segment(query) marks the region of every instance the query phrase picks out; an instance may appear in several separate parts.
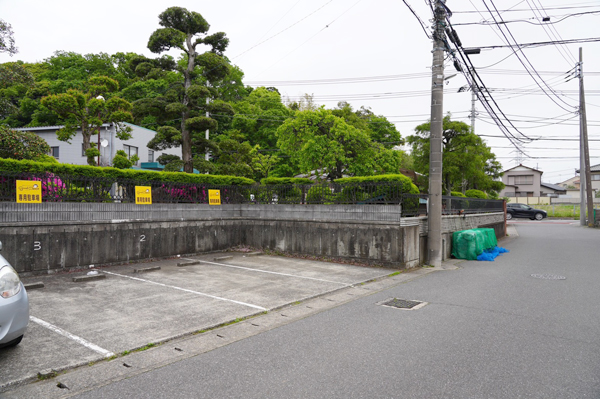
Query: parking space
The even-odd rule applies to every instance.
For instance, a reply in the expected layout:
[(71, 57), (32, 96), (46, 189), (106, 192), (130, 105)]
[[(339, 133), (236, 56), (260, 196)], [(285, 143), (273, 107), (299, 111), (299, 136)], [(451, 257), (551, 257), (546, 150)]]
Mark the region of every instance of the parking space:
[[(91, 362), (156, 343), (208, 329), (225, 323), (265, 312), (290, 304), (393, 273), (393, 269), (371, 268), (272, 256), (251, 256), (241, 253), (226, 253), (165, 260), (150, 263), (108, 267), (98, 269), (106, 278), (82, 282), (73, 282), (74, 277), (88, 274), (84, 272), (39, 277), (23, 278), (24, 282), (43, 281), (44, 288), (29, 291), (31, 321), (26, 335), (21, 344), (14, 348), (0, 350), (0, 389), (12, 383), (34, 378), (41, 372), (51, 369), (57, 371)], [(134, 273), (134, 268), (161, 268), (142, 273)], [(214, 260), (227, 255), (232, 258)]]

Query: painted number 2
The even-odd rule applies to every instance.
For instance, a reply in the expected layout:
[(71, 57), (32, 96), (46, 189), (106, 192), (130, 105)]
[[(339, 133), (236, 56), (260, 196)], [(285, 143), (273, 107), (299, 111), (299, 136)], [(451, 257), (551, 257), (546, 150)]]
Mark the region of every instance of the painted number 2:
[(140, 242), (144, 242), (146, 240), (146, 236), (144, 235), (140, 235)]
[(34, 241), (34, 251), (42, 250), (41, 249), (41, 242), (38, 241)]

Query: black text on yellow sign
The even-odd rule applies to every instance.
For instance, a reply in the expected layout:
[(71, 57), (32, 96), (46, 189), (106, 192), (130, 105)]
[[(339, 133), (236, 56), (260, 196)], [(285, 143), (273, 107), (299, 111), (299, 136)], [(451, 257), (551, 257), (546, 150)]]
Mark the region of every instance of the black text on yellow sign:
[(16, 183), (16, 197), (17, 203), (42, 203), (42, 198), (41, 181), (17, 180)]
[(220, 190), (209, 190), (211, 189), (208, 190), (209, 194), (209, 204), (212, 205), (221, 205)]
[(148, 205), (152, 204), (152, 196), (151, 187), (149, 186), (135, 186), (135, 195), (136, 201), (135, 199), (136, 204), (139, 204)]

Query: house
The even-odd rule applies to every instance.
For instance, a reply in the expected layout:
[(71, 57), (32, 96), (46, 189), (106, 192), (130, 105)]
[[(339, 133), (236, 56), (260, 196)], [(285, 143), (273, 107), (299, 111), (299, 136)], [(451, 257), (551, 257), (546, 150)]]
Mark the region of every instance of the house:
[[(600, 189), (600, 164), (596, 165), (594, 165), (590, 167), (591, 182), (591, 187), (593, 192), (595, 193), (599, 191)], [(576, 170), (577, 173), (579, 173), (579, 170)]]
[(575, 188), (579, 191), (580, 185), (580, 177), (581, 176), (577, 175), (575, 176), (570, 178), (562, 182), (556, 184), (561, 186), (566, 189)]
[(540, 185), (540, 196), (545, 197), (557, 197), (560, 195), (565, 195), (567, 194), (567, 190), (566, 188), (559, 185), (549, 183), (541, 182)]
[(538, 197), (542, 196), (541, 179), (543, 172), (520, 164), (520, 165), (504, 171), (503, 173), (502, 180), (506, 186), (499, 194), (500, 197)]
[[(163, 154), (169, 154), (181, 156), (181, 149), (177, 148), (155, 151), (147, 147), (147, 143), (155, 136), (156, 132), (130, 123), (124, 124), (132, 128), (132, 138), (124, 141), (116, 137), (116, 130), (114, 124), (103, 124), (99, 134), (91, 137), (92, 145), (96, 145), (100, 150), (100, 166), (111, 166), (113, 158), (118, 150), (124, 150), (129, 157), (136, 155), (140, 158), (136, 166), (144, 167), (147, 162), (156, 166), (157, 158)], [(77, 132), (70, 143), (58, 140), (56, 133), (63, 126), (48, 126), (44, 127), (32, 127), (18, 128), (13, 130), (31, 132), (43, 138), (51, 148), (50, 155), (62, 163), (78, 165), (87, 165), (87, 158), (83, 150), (83, 137), (81, 131)]]

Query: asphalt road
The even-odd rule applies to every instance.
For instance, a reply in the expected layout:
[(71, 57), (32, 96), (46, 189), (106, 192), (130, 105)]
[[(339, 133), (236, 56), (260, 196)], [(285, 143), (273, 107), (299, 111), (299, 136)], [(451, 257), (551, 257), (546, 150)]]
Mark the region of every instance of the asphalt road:
[[(437, 271), (361, 298), (204, 353), (73, 396), (80, 398), (470, 398), (600, 398), (600, 261), (600, 231), (567, 224), (526, 222), (516, 225), (519, 235), (500, 243), (511, 252), (491, 262), (462, 262), (457, 270)], [(427, 305), (417, 310), (399, 310), (378, 304), (389, 298), (426, 301)]]

